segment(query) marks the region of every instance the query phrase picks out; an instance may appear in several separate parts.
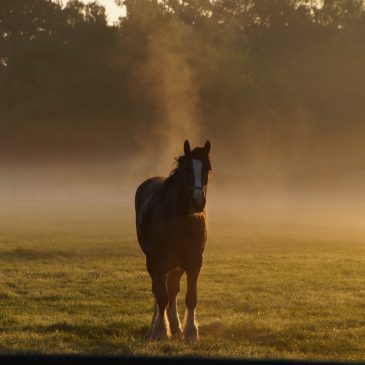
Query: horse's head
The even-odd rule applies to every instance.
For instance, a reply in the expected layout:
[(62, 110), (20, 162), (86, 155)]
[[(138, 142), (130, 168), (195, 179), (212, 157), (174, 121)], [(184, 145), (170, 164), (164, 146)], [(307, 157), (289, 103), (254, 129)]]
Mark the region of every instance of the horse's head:
[(209, 172), (211, 171), (211, 165), (209, 157), (209, 154), (211, 146), (208, 139), (203, 147), (198, 147), (192, 150), (191, 150), (189, 141), (187, 139), (184, 143), (184, 153), (182, 166), (184, 175), (184, 181), (190, 203), (191, 210), (195, 213), (200, 213), (204, 211), (206, 203), (206, 198)]

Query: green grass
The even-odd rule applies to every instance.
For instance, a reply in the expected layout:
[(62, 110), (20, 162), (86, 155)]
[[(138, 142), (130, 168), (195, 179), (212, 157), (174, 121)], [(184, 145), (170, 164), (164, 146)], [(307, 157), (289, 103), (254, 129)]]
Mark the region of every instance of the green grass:
[[(239, 231), (211, 224), (209, 240), (205, 252), (203, 268), (199, 281), (198, 319), (200, 326), (200, 341), (192, 344), (184, 343), (180, 338), (159, 342), (146, 340), (145, 335), (152, 315), (152, 297), (150, 291), (150, 280), (145, 269), (144, 257), (137, 244), (132, 225), (122, 227), (118, 221), (70, 221), (44, 226), (15, 224), (2, 227), (0, 241), (0, 352), (11, 352), (175, 355), (226, 356), (230, 357), (347, 360), (365, 360), (365, 245), (360, 239), (354, 240), (345, 236), (333, 239), (330, 234), (302, 234), (289, 229), (280, 231), (261, 227), (241, 227)], [(179, 298), (180, 314), (183, 310), (183, 292)]]

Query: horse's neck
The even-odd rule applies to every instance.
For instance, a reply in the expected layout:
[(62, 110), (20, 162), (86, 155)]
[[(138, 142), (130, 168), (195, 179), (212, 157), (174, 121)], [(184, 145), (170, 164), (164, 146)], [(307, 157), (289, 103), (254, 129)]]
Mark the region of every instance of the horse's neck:
[(188, 214), (188, 202), (185, 184), (183, 175), (181, 171), (176, 171), (175, 175), (173, 176), (173, 180), (170, 185), (167, 193), (168, 195), (168, 199), (170, 206), (170, 210), (171, 208), (174, 215), (181, 215)]

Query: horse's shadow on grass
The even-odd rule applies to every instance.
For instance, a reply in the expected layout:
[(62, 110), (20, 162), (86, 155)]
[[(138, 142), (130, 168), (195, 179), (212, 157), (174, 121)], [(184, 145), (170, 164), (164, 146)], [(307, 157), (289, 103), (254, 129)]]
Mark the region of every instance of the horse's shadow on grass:
[[(52, 333), (57, 332), (70, 333), (87, 338), (98, 338), (116, 336), (129, 336), (144, 339), (148, 338), (148, 334), (150, 330), (150, 326), (145, 325), (136, 329), (134, 326), (119, 322), (103, 326), (80, 324), (71, 324), (64, 322), (59, 322), (48, 325), (36, 325), (38, 326), (25, 327), (24, 330), (42, 333)], [(272, 335), (271, 329), (263, 328), (257, 328), (250, 326), (228, 326), (219, 321), (199, 325), (199, 332), (201, 336), (235, 338), (239, 339), (243, 338), (247, 340), (260, 340)]]
[[(259, 343), (264, 343), (268, 340), (274, 336), (274, 334), (271, 329), (265, 328), (257, 328), (252, 326), (248, 326), (243, 324), (242, 327), (235, 325), (226, 325), (221, 321), (212, 321), (214, 322), (199, 324), (199, 329), (200, 339), (209, 338), (223, 338), (233, 340), (244, 340), (258, 344)], [(150, 326), (143, 326), (138, 329), (135, 332), (136, 335), (145, 340), (149, 340)], [(183, 336), (172, 337), (179, 340), (183, 339)]]

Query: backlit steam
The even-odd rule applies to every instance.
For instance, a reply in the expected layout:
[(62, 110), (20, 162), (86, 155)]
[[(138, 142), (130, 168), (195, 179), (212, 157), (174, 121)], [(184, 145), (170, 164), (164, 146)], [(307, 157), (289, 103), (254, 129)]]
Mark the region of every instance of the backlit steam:
[(188, 39), (189, 34), (186, 28), (178, 23), (170, 23), (167, 27), (158, 29), (150, 34), (148, 38), (148, 58), (142, 69), (142, 73), (147, 82), (151, 86), (150, 97), (155, 103), (159, 123), (154, 133), (159, 145), (162, 166), (167, 166), (171, 163), (172, 157), (182, 152), (182, 143), (187, 138), (199, 144), (200, 130), (199, 124), (200, 120), (198, 105), (199, 98), (198, 93), (198, 86), (194, 77), (194, 72), (188, 61), (189, 54)]

